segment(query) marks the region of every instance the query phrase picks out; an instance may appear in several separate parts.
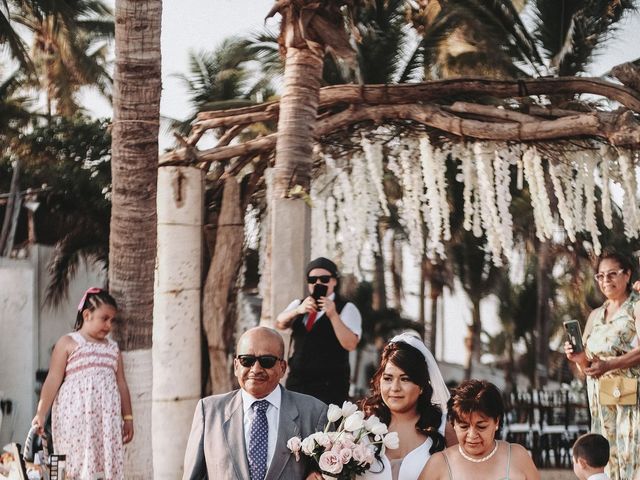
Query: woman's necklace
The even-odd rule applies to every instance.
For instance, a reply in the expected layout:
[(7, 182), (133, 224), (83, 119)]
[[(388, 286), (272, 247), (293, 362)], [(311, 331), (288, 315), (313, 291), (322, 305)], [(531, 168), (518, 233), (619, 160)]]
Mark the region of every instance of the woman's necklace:
[(489, 454), (484, 457), (480, 458), (474, 458), (467, 455), (460, 444), (458, 444), (458, 450), (462, 457), (471, 462), (476, 463), (481, 463), (486, 461), (490, 459), (494, 456), (498, 449), (498, 445), (497, 441), (494, 440), (495, 444), (494, 448)]

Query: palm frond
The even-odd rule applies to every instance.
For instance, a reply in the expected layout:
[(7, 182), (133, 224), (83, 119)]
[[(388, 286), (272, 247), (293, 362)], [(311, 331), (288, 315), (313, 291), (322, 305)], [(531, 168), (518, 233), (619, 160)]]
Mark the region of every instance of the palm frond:
[(57, 243), (48, 266), (50, 277), (46, 290), (45, 303), (54, 307), (58, 305), (67, 298), (69, 283), (76, 273), (82, 261), (95, 264), (101, 264), (106, 271), (108, 267), (108, 232), (102, 231), (101, 225), (94, 225), (93, 228), (76, 228)]
[(559, 76), (574, 75), (584, 71), (607, 39), (615, 34), (617, 24), (624, 15), (635, 10), (634, 2), (630, 0), (621, 0), (614, 2), (606, 0), (535, 0), (533, 5), (535, 29), (534, 36), (540, 45), (552, 68)]

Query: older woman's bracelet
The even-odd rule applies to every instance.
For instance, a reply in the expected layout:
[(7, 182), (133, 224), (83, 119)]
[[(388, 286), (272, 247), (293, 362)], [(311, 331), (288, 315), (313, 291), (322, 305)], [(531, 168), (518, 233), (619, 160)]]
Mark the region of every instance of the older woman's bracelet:
[(124, 421), (133, 421), (133, 415), (129, 414), (130, 415), (125, 415), (122, 417)]

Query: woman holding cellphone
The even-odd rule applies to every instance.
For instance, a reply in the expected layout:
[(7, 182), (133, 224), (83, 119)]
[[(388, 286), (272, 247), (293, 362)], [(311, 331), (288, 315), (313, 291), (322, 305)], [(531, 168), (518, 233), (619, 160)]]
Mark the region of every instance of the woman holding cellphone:
[(614, 251), (607, 251), (598, 258), (595, 280), (606, 301), (589, 315), (583, 336), (584, 351), (575, 352), (571, 342), (565, 342), (564, 347), (568, 359), (576, 364), (579, 370), (586, 375), (590, 411), (592, 420), (591, 431), (605, 436), (611, 445), (611, 455), (606, 471), (611, 480), (626, 480), (640, 474), (640, 459), (638, 453), (640, 446), (640, 404), (638, 400), (638, 382), (640, 378), (640, 351), (638, 334), (640, 330), (640, 295), (631, 288), (633, 265), (630, 259)]

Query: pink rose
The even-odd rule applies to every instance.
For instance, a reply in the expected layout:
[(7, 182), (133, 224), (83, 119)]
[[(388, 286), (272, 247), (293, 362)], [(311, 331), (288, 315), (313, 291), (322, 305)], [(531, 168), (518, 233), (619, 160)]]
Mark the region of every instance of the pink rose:
[(318, 463), (319, 466), (322, 471), (332, 474), (337, 474), (341, 472), (343, 468), (343, 465), (339, 456), (339, 455), (331, 451), (325, 451), (320, 457)]
[(369, 462), (367, 460), (368, 458), (368, 450), (366, 446), (361, 444), (358, 444), (353, 448), (352, 453), (352, 458), (360, 465), (362, 465)]
[(346, 465), (351, 460), (352, 456), (352, 450), (349, 448), (342, 448), (339, 453), (339, 457), (342, 463)]
[(287, 442), (287, 447), (295, 455), (296, 461), (299, 461), (300, 457), (300, 452), (299, 454), (302, 444), (302, 440), (298, 437), (297, 436), (290, 438)]

